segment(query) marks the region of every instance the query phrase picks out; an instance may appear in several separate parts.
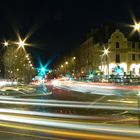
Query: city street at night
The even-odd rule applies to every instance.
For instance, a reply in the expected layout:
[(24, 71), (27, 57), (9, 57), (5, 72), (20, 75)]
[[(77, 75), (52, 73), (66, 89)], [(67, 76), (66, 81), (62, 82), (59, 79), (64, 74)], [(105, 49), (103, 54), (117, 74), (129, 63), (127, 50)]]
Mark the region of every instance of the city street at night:
[(6, 0), (0, 2), (0, 140), (140, 140), (140, 9), (140, 0)]
[[(131, 139), (138, 139), (139, 135), (139, 114), (137, 90), (129, 90), (119, 89), (120, 94), (119, 95), (115, 94), (119, 90), (117, 89), (109, 89), (108, 95), (94, 93), (94, 91), (101, 90), (101, 84), (99, 87), (93, 88), (92, 94), (87, 92), (86, 93), (74, 91), (68, 88), (68, 82), (70, 85), (71, 81), (66, 81), (62, 83), (64, 87), (52, 84), (54, 81), (46, 83), (49, 90), (48, 94), (41, 93), (37, 93), (38, 86), (31, 85), (27, 86), (21, 86), (5, 88), (2, 88), (3, 94), (0, 99), (1, 108), (0, 109), (0, 119), (1, 121), (0, 126), (2, 131), (0, 131), (0, 137), (7, 139), (18, 139), (22, 137), (21, 139), (25, 139), (26, 137), (30, 139), (71, 139), (71, 137), (74, 139), (86, 139), (84, 138), (92, 139), (97, 138), (102, 139), (107, 137), (109, 139), (120, 139), (124, 138)], [(65, 87), (63, 83), (67, 83)], [(127, 133), (131, 130), (131, 133)], [(67, 85), (67, 89), (65, 88)]]

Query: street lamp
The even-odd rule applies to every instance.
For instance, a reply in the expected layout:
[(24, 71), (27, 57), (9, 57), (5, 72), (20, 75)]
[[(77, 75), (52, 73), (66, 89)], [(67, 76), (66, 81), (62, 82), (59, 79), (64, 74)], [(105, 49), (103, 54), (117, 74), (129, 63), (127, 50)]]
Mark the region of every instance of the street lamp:
[(30, 46), (30, 44), (26, 43), (26, 39), (28, 38), (26, 38), (22, 40), (20, 36), (18, 36), (18, 40), (19, 38), (18, 42), (15, 42), (15, 44), (17, 44), (19, 48), (21, 48), (25, 49), (24, 46)]
[(19, 40), (19, 42), (17, 43), (19, 47), (20, 47), (24, 48), (25, 44), (25, 41)]
[(76, 58), (77, 57), (73, 57), (74, 61)]
[(109, 76), (109, 65), (108, 58), (109, 52), (110, 54), (109, 48), (105, 48), (104, 46), (103, 55), (104, 56), (105, 56), (107, 67), (108, 71), (107, 69), (108, 73)]
[(65, 64), (68, 65), (68, 61), (66, 61)]
[(27, 58), (30, 56), (27, 54), (26, 57)]
[(7, 41), (5, 41), (4, 44), (5, 48), (6, 47), (9, 45)]
[(134, 28), (135, 30), (139, 31), (140, 29), (140, 23), (135, 23)]
[(109, 52), (109, 48), (105, 49), (107, 48), (104, 48), (103, 53), (103, 55), (109, 56), (107, 55), (111, 52)]
[(132, 25), (130, 25), (128, 26), (133, 28), (132, 32), (131, 30), (131, 35), (135, 33), (134, 32), (138, 31), (136, 32), (140, 33), (140, 22), (137, 22), (134, 16), (133, 19), (134, 24)]
[(67, 73), (67, 69), (68, 61), (66, 61), (65, 64), (66, 64), (65, 69), (65, 73)]
[[(138, 109), (140, 109), (140, 90), (137, 96), (138, 98)], [(138, 124), (140, 127), (140, 113), (138, 113)]]

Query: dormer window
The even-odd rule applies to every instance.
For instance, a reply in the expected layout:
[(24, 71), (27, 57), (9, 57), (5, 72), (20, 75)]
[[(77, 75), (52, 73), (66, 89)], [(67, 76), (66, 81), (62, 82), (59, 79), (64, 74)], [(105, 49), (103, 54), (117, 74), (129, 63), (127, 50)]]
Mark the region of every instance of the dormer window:
[(117, 48), (121, 47), (119, 46), (119, 42), (116, 42), (116, 48)]

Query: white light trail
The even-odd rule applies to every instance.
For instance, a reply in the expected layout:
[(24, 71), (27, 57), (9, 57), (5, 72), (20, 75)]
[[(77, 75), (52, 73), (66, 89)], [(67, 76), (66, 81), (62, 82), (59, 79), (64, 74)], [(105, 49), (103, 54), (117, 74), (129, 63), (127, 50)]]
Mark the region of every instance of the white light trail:
[(59, 121), (57, 120), (41, 119), (27, 117), (23, 117), (7, 115), (0, 115), (0, 120), (3, 121), (13, 122), (20, 123), (30, 124), (42, 126), (48, 127), (68, 129), (69, 131), (69, 129), (81, 131), (88, 132), (97, 132), (107, 134), (115, 134), (119, 135), (128, 136), (140, 137), (140, 128), (136, 127), (133, 127), (133, 129), (130, 127), (123, 127), (117, 126), (105, 125), (89, 124), (73, 122)]
[(52, 80), (52, 85), (54, 85), (56, 87), (72, 91), (78, 91), (76, 92), (86, 93), (100, 95), (104, 95), (108, 96), (113, 95), (120, 95), (120, 93), (118, 90), (117, 92), (114, 86), (107, 86), (95, 85), (87, 83), (82, 82), (68, 81), (64, 81), (54, 80), (53, 82)]
[(7, 104), (23, 105), (27, 105), (38, 106), (55, 107), (59, 107), (72, 108), (76, 108), (91, 109), (98, 109), (113, 110), (120, 110), (135, 111), (140, 111), (140, 110), (139, 108), (129, 107), (116, 106), (110, 105), (97, 105), (93, 104), (95, 105), (89, 104), (90, 105), (80, 104), (64, 104), (60, 103), (62, 104), (58, 103), (41, 103), (27, 102), (11, 101), (0, 100), (0, 103)]
[(46, 117), (61, 118), (77, 119), (93, 119), (91, 120), (96, 119), (100, 119), (98, 120), (102, 119), (100, 120), (107, 119), (104, 117), (92, 116), (88, 116), (78, 115), (66, 114), (52, 113), (39, 112), (35, 111), (26, 111), (22, 110), (10, 109), (6, 109), (0, 108), (0, 113), (9, 113), (13, 114), (28, 115), (32, 115)]
[(19, 98), (15, 98), (12, 96), (7, 96), (9, 97), (5, 96), (0, 96), (0, 100), (15, 101), (20, 101), (25, 102), (23, 101), (27, 102), (25, 101), (30, 102), (37, 102), (41, 103), (39, 102), (44, 103), (58, 103), (73, 104), (84, 104), (88, 105), (86, 104), (91, 104), (95, 102), (90, 102), (84, 101), (86, 102), (78, 101), (71, 101), (67, 100), (69, 101), (65, 100), (49, 100), (51, 99), (47, 100), (49, 99), (45, 100), (41, 99), (42, 100), (38, 99), (27, 99)]

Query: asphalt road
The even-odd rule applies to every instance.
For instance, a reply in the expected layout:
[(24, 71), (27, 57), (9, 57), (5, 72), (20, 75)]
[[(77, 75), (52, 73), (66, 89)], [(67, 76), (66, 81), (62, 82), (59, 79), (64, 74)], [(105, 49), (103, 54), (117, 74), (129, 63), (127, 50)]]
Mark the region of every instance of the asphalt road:
[[(139, 111), (137, 107), (138, 105), (137, 91), (132, 90), (122, 90), (114, 89), (110, 92), (117, 94), (103, 95), (105, 94), (94, 94), (95, 90), (97, 92), (99, 88), (94, 88), (94, 91), (86, 92), (85, 93), (77, 91), (70, 90), (69, 86), (56, 86), (48, 85), (47, 89), (53, 93), (51, 94), (46, 94), (43, 92), (38, 92), (38, 87), (28, 85), (25, 86), (1, 88), (0, 93), (0, 139), (13, 140), (25, 140), (56, 139), (68, 139), (72, 140), (81, 139), (109, 139), (118, 140), (127, 139), (125, 140), (134, 139), (140, 139), (140, 131), (138, 121), (139, 123), (138, 117)], [(102, 93), (106, 89), (99, 89)]]

